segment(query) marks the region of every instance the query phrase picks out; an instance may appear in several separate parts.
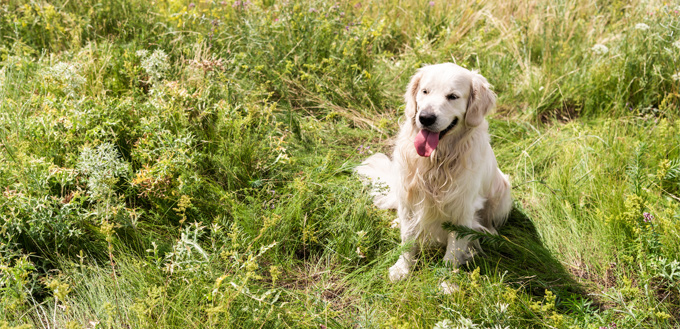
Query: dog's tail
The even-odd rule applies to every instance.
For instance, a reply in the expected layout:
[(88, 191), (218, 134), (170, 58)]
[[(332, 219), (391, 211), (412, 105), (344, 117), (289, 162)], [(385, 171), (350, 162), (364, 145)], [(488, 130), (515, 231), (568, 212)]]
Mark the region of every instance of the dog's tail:
[(365, 184), (372, 185), (371, 195), (374, 196), (374, 203), (378, 208), (385, 209), (396, 209), (398, 204), (396, 189), (396, 176), (394, 170), (392, 161), (385, 154), (377, 153), (368, 158), (359, 166), (355, 170), (360, 176)]

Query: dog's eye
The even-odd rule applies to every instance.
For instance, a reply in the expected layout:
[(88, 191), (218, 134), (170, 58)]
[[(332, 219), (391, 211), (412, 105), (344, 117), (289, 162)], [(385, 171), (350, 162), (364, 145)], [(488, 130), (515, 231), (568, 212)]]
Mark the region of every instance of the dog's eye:
[(454, 94), (450, 94), (445, 97), (449, 100), (455, 100), (459, 98), (459, 97)]
[(424, 89), (422, 91), (423, 94), (428, 94), (428, 90)]

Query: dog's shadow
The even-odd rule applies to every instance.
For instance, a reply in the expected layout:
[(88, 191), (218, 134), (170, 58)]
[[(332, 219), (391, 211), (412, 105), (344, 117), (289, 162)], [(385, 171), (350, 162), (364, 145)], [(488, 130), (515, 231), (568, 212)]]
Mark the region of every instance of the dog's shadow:
[[(590, 299), (586, 294), (585, 290), (543, 244), (535, 226), (529, 217), (519, 208), (515, 205), (505, 225), (498, 230), (498, 235), (482, 234), (476, 236), (472, 235), (472, 239), (478, 238), (484, 253), (469, 262), (466, 267), (469, 271), (479, 266), (481, 274), (492, 274), (497, 273), (504, 274), (505, 281), (513, 285), (518, 285), (535, 296), (543, 296), (546, 290), (550, 290), (561, 300), (585, 299)], [(448, 227), (457, 232), (458, 228)]]

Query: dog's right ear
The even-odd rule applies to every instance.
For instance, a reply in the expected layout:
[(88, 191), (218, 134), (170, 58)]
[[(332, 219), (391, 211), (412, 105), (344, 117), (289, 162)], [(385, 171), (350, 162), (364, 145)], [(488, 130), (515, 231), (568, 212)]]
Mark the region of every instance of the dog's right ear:
[(407, 90), (404, 96), (406, 101), (405, 114), (408, 118), (415, 118), (417, 110), (417, 105), (416, 98), (419, 88), (420, 81), (423, 75), (422, 69), (419, 69), (412, 77), (407, 87)]

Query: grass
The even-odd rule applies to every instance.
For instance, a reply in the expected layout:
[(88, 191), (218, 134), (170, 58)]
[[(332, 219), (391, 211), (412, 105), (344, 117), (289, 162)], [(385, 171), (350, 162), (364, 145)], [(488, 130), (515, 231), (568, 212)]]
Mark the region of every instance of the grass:
[[(680, 326), (680, 148), (680, 82), (680, 7), (659, 1), (439, 1), (385, 0), (340, 2), (210, 1), (59, 1), (11, 1), (0, 4), (0, 304), (0, 328), (245, 328), (656, 328)], [(404, 282), (390, 283), (385, 274), (401, 252), (398, 232), (389, 225), (397, 214), (373, 208), (367, 190), (352, 173), (352, 168), (373, 152), (389, 152), (403, 106), (401, 96), (410, 75), (423, 64), (450, 61), (480, 71), (492, 83), (499, 97), (497, 112), (489, 118), (493, 146), (501, 169), (512, 177), (515, 209), (498, 237), (472, 233), (486, 252), (455, 271), (442, 262), (442, 251), (423, 252), (412, 275)], [(442, 282), (455, 287), (450, 295), (441, 293)]]

